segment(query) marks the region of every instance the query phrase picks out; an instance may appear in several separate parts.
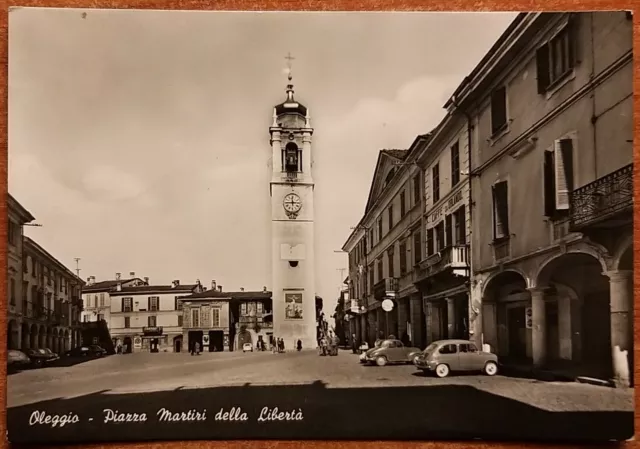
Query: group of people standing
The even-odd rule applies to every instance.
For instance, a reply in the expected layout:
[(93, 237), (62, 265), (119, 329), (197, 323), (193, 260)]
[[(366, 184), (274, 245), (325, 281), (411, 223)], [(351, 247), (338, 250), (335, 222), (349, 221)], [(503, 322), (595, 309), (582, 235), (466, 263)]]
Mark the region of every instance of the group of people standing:
[[(284, 353), (285, 351), (285, 345), (284, 340), (283, 338), (279, 338), (271, 337), (271, 348), (273, 353)], [(302, 347), (302, 341), (298, 339), (296, 343), (295, 344), (295, 348), (297, 351), (301, 351)]]

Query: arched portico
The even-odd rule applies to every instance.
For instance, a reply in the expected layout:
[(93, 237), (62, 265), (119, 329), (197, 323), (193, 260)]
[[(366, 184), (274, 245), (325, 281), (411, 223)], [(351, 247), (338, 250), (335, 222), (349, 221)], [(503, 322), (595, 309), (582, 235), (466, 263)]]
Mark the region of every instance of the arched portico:
[(26, 323), (22, 323), (21, 340), (21, 348), (23, 351), (29, 349), (30, 347), (30, 336), (29, 325)]
[(42, 349), (47, 347), (47, 338), (48, 334), (47, 329), (43, 324), (39, 329), (38, 334), (38, 349)]
[(581, 252), (568, 252), (549, 259), (539, 269), (535, 279), (536, 288), (532, 292), (532, 308), (538, 324), (533, 330), (533, 345), (534, 363), (538, 365), (557, 366), (569, 365), (579, 369), (580, 374), (606, 378), (611, 375), (611, 333), (609, 280), (605, 274), (607, 269), (606, 260), (596, 254)]
[(36, 349), (38, 348), (39, 338), (39, 329), (37, 325), (33, 324), (31, 327), (29, 335), (30, 335), (30, 341), (29, 348), (32, 349)]
[(19, 349), (20, 337), (20, 328), (15, 320), (10, 320), (7, 325), (7, 349), (11, 350), (12, 349)]
[(508, 270), (499, 273), (487, 279), (482, 291), (482, 315), (483, 343), (490, 345), (492, 351), (505, 360), (517, 363), (531, 360), (531, 333), (527, 323), (527, 314), (531, 304), (531, 296), (528, 290), (528, 282), (521, 272)]

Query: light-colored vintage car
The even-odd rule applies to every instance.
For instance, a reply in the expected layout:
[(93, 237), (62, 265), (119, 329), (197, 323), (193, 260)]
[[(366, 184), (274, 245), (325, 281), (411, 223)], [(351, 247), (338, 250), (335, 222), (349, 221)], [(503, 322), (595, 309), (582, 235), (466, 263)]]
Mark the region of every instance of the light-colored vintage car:
[(406, 347), (400, 340), (392, 339), (383, 340), (380, 345), (366, 351), (361, 358), (362, 363), (370, 364), (374, 363), (379, 366), (384, 366), (388, 364), (401, 363), (413, 363), (414, 359), (420, 355), (421, 351), (419, 348), (413, 347)]
[(498, 359), (496, 355), (490, 352), (484, 352), (478, 349), (475, 343), (467, 340), (442, 340), (431, 343), (414, 361), (414, 365), (420, 370), (427, 372), (434, 372), (436, 376), (442, 378), (448, 376), (451, 372), (470, 371), (480, 371), (490, 376), (497, 374), (498, 370)]

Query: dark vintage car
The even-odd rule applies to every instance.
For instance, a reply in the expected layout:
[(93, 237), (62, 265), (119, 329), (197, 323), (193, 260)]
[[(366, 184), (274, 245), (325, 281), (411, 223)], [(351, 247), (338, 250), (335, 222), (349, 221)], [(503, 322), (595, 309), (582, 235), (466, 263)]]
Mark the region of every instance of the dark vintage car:
[(498, 360), (497, 355), (479, 350), (475, 343), (467, 340), (440, 340), (430, 344), (414, 362), (415, 367), (424, 372), (434, 372), (436, 376), (442, 378), (448, 376), (451, 372), (472, 371), (478, 371), (483, 372), (487, 375), (492, 376), (498, 373)]
[(32, 365), (35, 367), (41, 367), (46, 364), (58, 359), (55, 354), (47, 352), (45, 349), (30, 349), (26, 351), (26, 353), (30, 360)]
[(7, 366), (9, 371), (18, 370), (27, 367), (31, 364), (31, 360), (28, 355), (21, 351), (17, 350), (9, 350), (7, 354)]
[(415, 358), (420, 355), (421, 351), (419, 348), (405, 346), (400, 340), (394, 339), (388, 339), (381, 342), (379, 346), (372, 348), (365, 352), (361, 358), (361, 363), (371, 364), (375, 364), (379, 366), (384, 366), (388, 364), (403, 363), (413, 363), (414, 359)]
[(98, 345), (90, 345), (89, 348), (90, 355), (97, 357), (101, 357), (107, 354), (107, 350)]
[(59, 357), (58, 354), (54, 352), (51, 349), (47, 348), (42, 349), (50, 356), (51, 356), (52, 360), (56, 360), (60, 358)]

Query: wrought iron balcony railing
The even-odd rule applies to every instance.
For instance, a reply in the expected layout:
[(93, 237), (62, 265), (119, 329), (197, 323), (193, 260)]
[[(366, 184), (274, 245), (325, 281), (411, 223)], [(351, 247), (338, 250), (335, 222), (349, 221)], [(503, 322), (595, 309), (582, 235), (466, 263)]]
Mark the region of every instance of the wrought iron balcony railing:
[(600, 178), (593, 182), (575, 190), (571, 194), (570, 213), (572, 230), (579, 231), (589, 227), (599, 226), (615, 226), (621, 216), (627, 214), (630, 221), (633, 204), (633, 164), (630, 164), (614, 172)]
[(395, 296), (399, 289), (399, 278), (385, 278), (380, 281), (374, 285), (374, 298), (377, 300), (381, 300), (387, 297), (395, 297)]
[(418, 269), (415, 270), (414, 283), (419, 282), (429, 277), (450, 269), (454, 275), (469, 275), (470, 260), (469, 247), (466, 245), (454, 245), (443, 248), (439, 251), (430, 255), (425, 259), (420, 262)]

